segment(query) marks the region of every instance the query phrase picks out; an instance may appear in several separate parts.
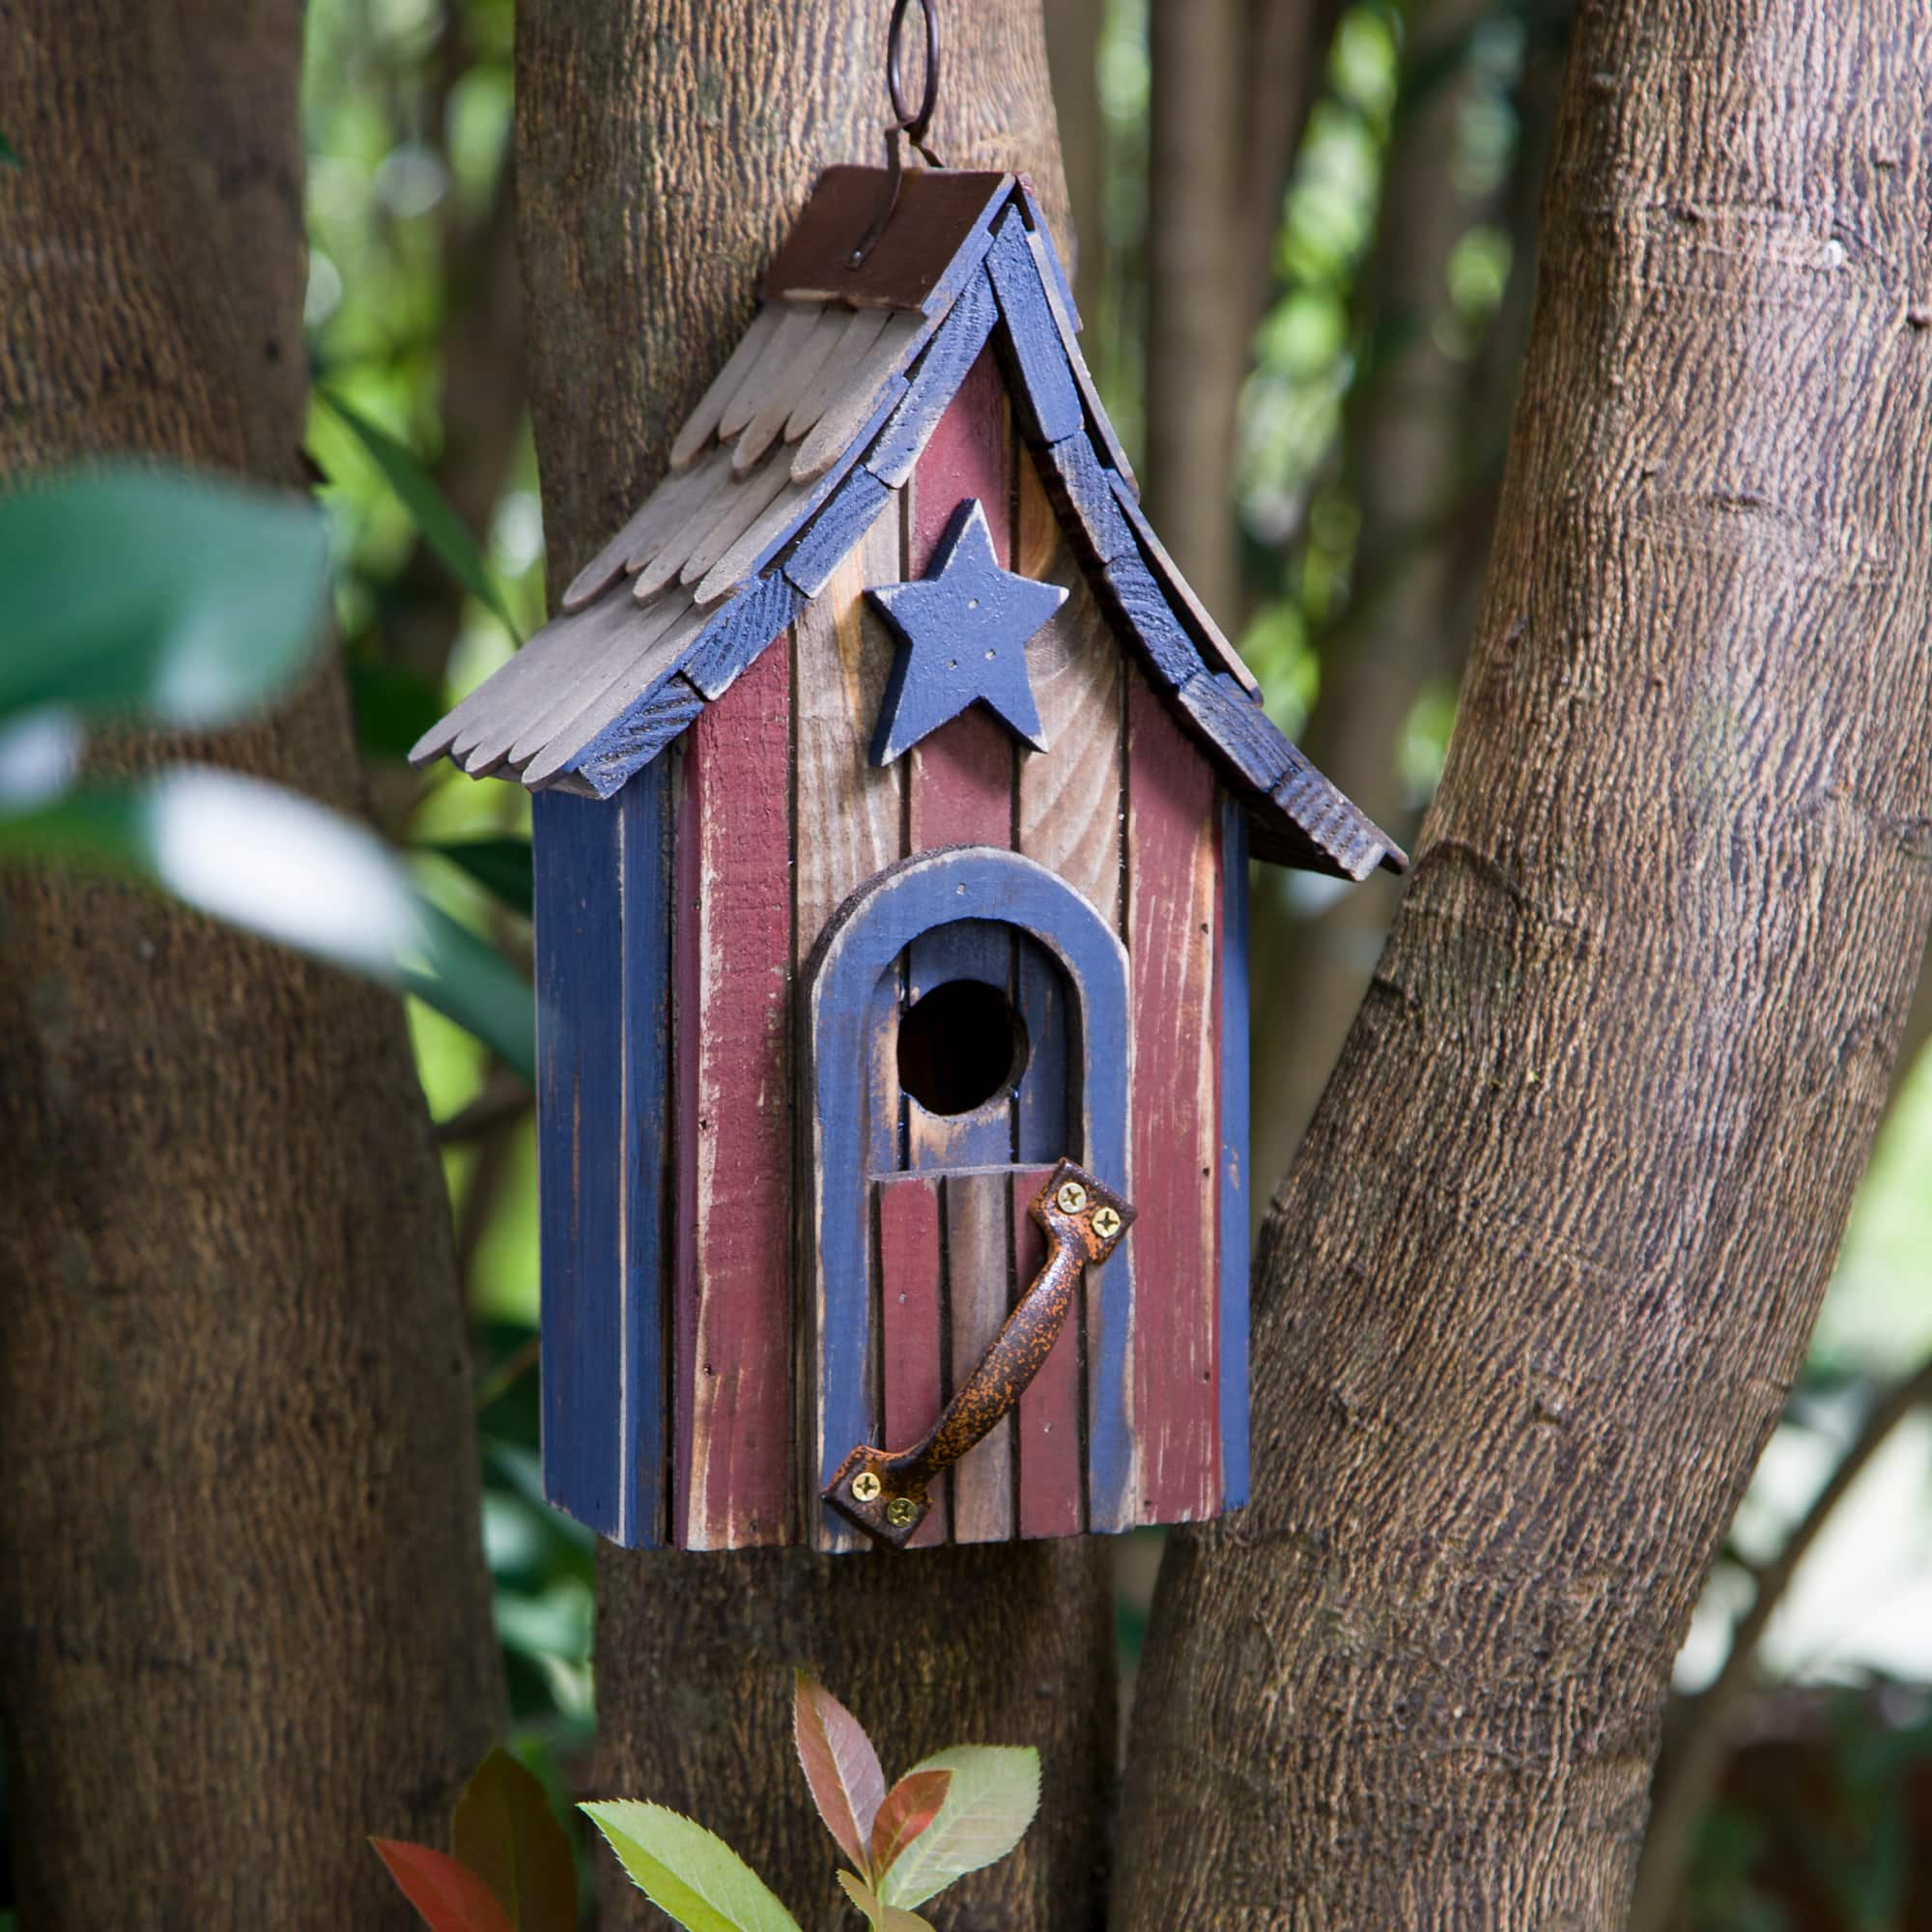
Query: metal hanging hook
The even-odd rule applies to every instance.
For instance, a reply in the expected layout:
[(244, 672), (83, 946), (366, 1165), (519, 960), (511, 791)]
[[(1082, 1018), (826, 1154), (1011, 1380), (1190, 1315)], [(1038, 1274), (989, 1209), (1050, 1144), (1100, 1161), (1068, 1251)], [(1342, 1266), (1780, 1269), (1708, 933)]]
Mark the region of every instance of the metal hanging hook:
[(879, 240), (896, 208), (903, 171), (900, 138), (909, 143), (930, 166), (940, 167), (944, 164), (925, 139), (937, 100), (941, 61), (941, 39), (937, 0), (920, 0), (925, 33), (923, 87), (917, 110), (909, 108), (905, 99), (904, 29), (912, 0), (895, 0), (888, 35), (887, 86), (894, 118), (883, 133), (887, 152), (887, 185), (876, 213), (848, 259), (848, 267), (860, 267)]

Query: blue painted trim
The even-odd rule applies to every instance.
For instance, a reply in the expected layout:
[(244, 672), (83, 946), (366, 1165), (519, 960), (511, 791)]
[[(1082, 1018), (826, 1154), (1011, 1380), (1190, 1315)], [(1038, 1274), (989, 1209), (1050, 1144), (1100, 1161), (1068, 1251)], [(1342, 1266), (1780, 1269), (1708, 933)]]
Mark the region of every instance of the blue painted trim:
[(782, 575), (776, 573), (732, 599), (707, 626), (682, 666), (683, 674), (706, 700), (715, 700), (790, 624), (803, 601)]
[(1005, 336), (1019, 377), (1014, 400), (1022, 403), (1022, 429), (1032, 442), (1056, 443), (1084, 427), (1084, 409), (1036, 258), (1027, 241), (1023, 216), (1016, 208), (1002, 219), (986, 260), (1005, 327)]
[(621, 1435), (623, 1520), (619, 1541), (633, 1548), (660, 1548), (668, 1542), (668, 1378), (667, 1321), (670, 1245), (671, 922), (668, 916), (671, 888), (674, 765), (662, 759), (628, 783), (617, 804), (622, 817), (624, 1099), (624, 1396)]
[(617, 1445), (625, 1363), (618, 1345), (624, 1322), (624, 1261), (620, 1254), (624, 1096), (622, 939), (619, 895), (620, 811), (598, 802), (554, 792), (538, 794), (533, 801), (535, 969), (538, 1006), (538, 1172), (540, 1204), (542, 1467), (547, 1499), (607, 1536), (619, 1537), (626, 1526)]
[(599, 799), (609, 799), (680, 735), (704, 707), (704, 698), (680, 675), (674, 673), (601, 733), (568, 767), (593, 787)]
[(969, 283), (923, 353), (906, 392), (866, 458), (866, 469), (889, 486), (896, 489), (907, 480), (926, 443), (991, 334), (999, 314), (990, 283), (980, 273)]
[(1220, 952), (1220, 1175), (1219, 1179), (1220, 1405), (1224, 1510), (1246, 1504), (1250, 1486), (1249, 1348), (1250, 1281), (1249, 946), (1247, 816), (1237, 802), (1223, 790), (1221, 801), (1222, 926)]
[[(802, 1041), (810, 1116), (804, 1128), (812, 1180), (806, 1303), (814, 1326), (816, 1465), (821, 1486), (854, 1443), (876, 1440), (877, 1407), (867, 1370), (873, 1357), (867, 1172), (875, 989), (919, 936), (964, 919), (1003, 923), (1030, 935), (1055, 958), (1068, 984), (1069, 1055), (1080, 1069), (1082, 1145), (1094, 1171), (1104, 1176), (1128, 1173), (1130, 1068), (1122, 1044), (1131, 1040), (1127, 955), (1117, 934), (1095, 909), (1069, 885), (1025, 856), (986, 846), (960, 846), (921, 854), (880, 873), (842, 906), (819, 942), (804, 978)], [(1127, 1340), (1132, 1319), (1131, 1274), (1115, 1266), (1104, 1280), (1099, 1363), (1092, 1388), (1087, 1463), (1096, 1527), (1122, 1526), (1116, 1505), (1127, 1493), (1132, 1443), (1127, 1386)], [(815, 1495), (808, 1500), (809, 1521), (821, 1521)]]

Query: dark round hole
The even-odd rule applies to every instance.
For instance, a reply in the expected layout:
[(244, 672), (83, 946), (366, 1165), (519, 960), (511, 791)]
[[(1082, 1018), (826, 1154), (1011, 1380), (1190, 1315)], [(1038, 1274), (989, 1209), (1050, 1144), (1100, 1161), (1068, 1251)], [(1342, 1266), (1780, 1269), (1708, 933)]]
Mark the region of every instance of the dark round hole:
[(933, 1114), (951, 1116), (971, 1112), (1015, 1082), (1025, 1064), (1027, 1044), (1024, 1024), (1003, 990), (977, 980), (961, 980), (941, 983), (920, 998), (900, 1021), (897, 1054), (901, 1089)]

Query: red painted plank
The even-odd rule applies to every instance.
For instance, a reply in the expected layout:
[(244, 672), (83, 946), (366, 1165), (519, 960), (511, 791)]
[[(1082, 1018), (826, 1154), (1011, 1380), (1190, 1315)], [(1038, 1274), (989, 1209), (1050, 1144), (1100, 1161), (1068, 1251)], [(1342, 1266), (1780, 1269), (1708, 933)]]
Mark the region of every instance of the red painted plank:
[[(942, 1406), (940, 1341), (943, 1320), (939, 1182), (936, 1177), (911, 1176), (878, 1182), (883, 1373), (883, 1435), (885, 1446), (899, 1451), (922, 1439), (937, 1420)], [(949, 1509), (949, 1480), (943, 1476), (931, 1487), (932, 1510), (907, 1547), (926, 1547), (945, 1542)]]
[[(907, 579), (921, 577), (959, 503), (978, 497), (984, 505), (998, 561), (1010, 567), (1013, 480), (1009, 406), (997, 360), (990, 345), (975, 362), (922, 454), (908, 487)], [(915, 852), (960, 841), (1007, 846), (1011, 842), (1014, 739), (1002, 724), (977, 703), (911, 750), (910, 849)]]
[(729, 1548), (785, 1540), (792, 1484), (790, 1227), (791, 1122), (787, 1030), (791, 957), (788, 797), (790, 661), (787, 649), (767, 650), (724, 697), (701, 714), (685, 740), (686, 810), (680, 822), (677, 985), (682, 995), (677, 1021), (679, 1190), (693, 1210), (679, 1214), (676, 1538), (686, 1548)]
[[(1083, 1283), (1063, 1331), (1020, 1403), (1018, 1432), (1019, 1535), (1024, 1538), (1076, 1535), (1082, 1528), (1082, 1461), (1080, 1385)], [(1028, 1208), (1052, 1170), (1043, 1168), (1015, 1170), (1012, 1179), (1012, 1217), (1016, 1284), (1023, 1296), (1045, 1263), (1045, 1239)]]
[(1218, 802), (1211, 771), (1137, 670), (1130, 675), (1128, 696), (1129, 918), (1135, 1067), (1131, 1147), (1137, 1295), (1131, 1350), (1141, 1521), (1197, 1520), (1215, 1513), (1221, 1489), (1218, 1440), (1216, 1141), (1213, 936), (1218, 900)]

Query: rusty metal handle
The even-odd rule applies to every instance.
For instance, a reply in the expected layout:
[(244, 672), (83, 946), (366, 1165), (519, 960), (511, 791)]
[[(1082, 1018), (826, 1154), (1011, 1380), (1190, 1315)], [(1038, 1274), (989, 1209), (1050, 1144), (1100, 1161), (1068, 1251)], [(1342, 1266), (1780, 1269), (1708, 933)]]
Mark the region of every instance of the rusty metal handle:
[(1124, 1235), (1136, 1212), (1122, 1197), (1069, 1160), (1062, 1159), (1029, 1208), (1048, 1239), (1047, 1260), (989, 1350), (953, 1396), (927, 1435), (909, 1449), (893, 1451), (863, 1444), (853, 1449), (822, 1492), (823, 1501), (874, 1540), (894, 1548), (904, 1548), (930, 1511), (929, 1484), (984, 1437), (1000, 1419), (1012, 1411), (1047, 1357), (1063, 1327), (1083, 1267), (1104, 1264)]

